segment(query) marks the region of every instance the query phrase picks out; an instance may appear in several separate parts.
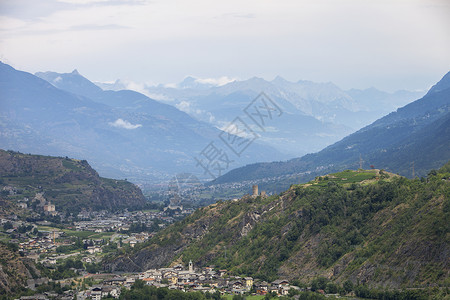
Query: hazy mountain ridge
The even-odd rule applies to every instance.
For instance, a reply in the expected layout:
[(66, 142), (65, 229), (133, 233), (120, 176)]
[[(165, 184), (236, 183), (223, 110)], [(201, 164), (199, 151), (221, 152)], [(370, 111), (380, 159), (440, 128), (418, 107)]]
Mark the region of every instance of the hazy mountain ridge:
[(324, 276), (338, 282), (349, 280), (370, 286), (401, 287), (417, 287), (446, 282), (450, 272), (445, 255), (448, 251), (448, 225), (446, 221), (450, 212), (450, 203), (448, 199), (450, 168), (448, 163), (438, 174), (429, 177), (427, 182), (407, 179), (377, 170), (363, 171), (348, 171), (321, 177), (307, 184), (294, 186), (279, 195), (267, 198), (247, 196), (237, 201), (223, 201), (197, 210), (194, 214), (162, 231), (146, 245), (141, 246), (130, 253), (108, 260), (107, 265), (110, 270), (138, 271), (165, 266), (176, 260), (186, 262), (191, 260), (198, 266), (214, 265), (220, 269), (227, 269), (232, 275), (251, 276), (266, 280), (278, 278), (299, 279), (307, 283), (318, 276)]
[[(242, 110), (258, 96), (257, 90), (262, 86), (268, 91), (273, 90), (272, 84), (256, 77), (246, 82), (235, 81), (219, 87), (215, 87), (211, 84), (197, 83), (193, 77), (187, 77), (178, 87), (181, 93), (177, 93), (177, 99), (184, 99), (190, 95), (194, 96), (199, 108), (183, 100), (177, 103), (176, 107), (188, 113), (204, 124), (200, 129), (199, 122), (194, 122), (191, 118), (181, 115), (179, 111), (171, 106), (154, 101), (141, 94), (130, 91), (103, 91), (75, 71), (71, 73), (63, 74), (51, 72), (36, 73), (37, 76), (46, 80), (59, 88), (70, 92), (88, 97), (97, 102), (113, 106), (120, 109), (144, 111), (154, 116), (156, 111), (162, 111), (165, 116), (169, 115), (194, 130), (198, 129), (204, 134), (210, 132), (210, 137), (217, 136), (217, 132), (213, 132), (207, 127), (213, 125), (219, 128), (224, 128), (236, 117), (241, 117), (248, 125), (252, 127), (252, 121), (245, 116)], [(352, 131), (344, 126), (320, 121), (296, 109), (294, 105), (283, 98), (278, 97), (274, 99), (281, 108), (284, 114), (282, 118), (277, 118), (271, 121), (265, 132), (256, 126), (251, 128), (261, 137), (260, 142), (276, 148), (289, 156), (299, 151), (305, 153), (318, 150), (329, 144), (326, 140), (333, 136), (336, 140)], [(173, 91), (177, 89), (159, 86), (160, 89)], [(302, 131), (295, 132), (295, 128), (302, 128)], [(152, 107), (148, 101), (152, 101)]]
[[(364, 168), (374, 164), (375, 167), (408, 176), (412, 175), (412, 162), (417, 161), (415, 176), (425, 176), (429, 170), (450, 159), (450, 135), (446, 126), (450, 107), (450, 89), (444, 89), (436, 92), (432, 90), (423, 97), (378, 120), (317, 153), (311, 154), (284, 162), (279, 162), (255, 164), (233, 170), (213, 182), (219, 183), (239, 181), (299, 173), (309, 171), (321, 170), (321, 174), (331, 171), (337, 171), (349, 168), (357, 169), (361, 155)], [(429, 139), (430, 135), (440, 137), (436, 139)], [(434, 151), (442, 148), (441, 152)], [(444, 80), (449, 77), (445, 75)], [(410, 151), (405, 153), (400, 151)], [(430, 151), (421, 151), (426, 149)]]
[[(139, 90), (145, 89), (147, 94), (163, 102), (174, 106), (187, 113), (198, 120), (208, 123), (219, 128), (224, 128), (235, 118), (239, 116), (251, 126), (253, 122), (244, 115), (243, 110), (262, 92), (269, 96), (280, 108), (284, 113), (282, 117), (275, 119), (265, 128), (252, 127), (261, 137), (261, 141), (290, 156), (298, 156), (318, 151), (373, 121), (418, 97), (424, 94), (420, 92), (400, 91), (389, 93), (372, 88), (364, 90), (356, 90), (344, 91), (331, 82), (325, 83), (317, 83), (305, 80), (294, 82), (289, 81), (279, 76), (271, 81), (256, 77), (245, 80), (235, 80), (214, 85), (210, 81), (188, 76), (179, 84), (151, 86), (139, 85)], [(117, 80), (113, 85), (100, 85), (105, 88), (119, 89), (128, 85)]]
[[(0, 146), (4, 148), (29, 153), (74, 157), (88, 160), (102, 175), (115, 178), (127, 178), (133, 181), (152, 183), (167, 179), (179, 172), (190, 172), (202, 176), (204, 170), (198, 167), (193, 157), (202, 151), (213, 139), (217, 138), (221, 131), (205, 123), (200, 122), (171, 106), (156, 101), (134, 91), (103, 91), (75, 71), (69, 74), (41, 73), (39, 75), (48, 79), (52, 84), (29, 73), (18, 71), (5, 64), (0, 64), (1, 101), (0, 122), (1, 127)], [(256, 146), (249, 147), (239, 160), (234, 159), (232, 167), (255, 161), (263, 161), (273, 157), (285, 157), (272, 148), (260, 145), (256, 151)], [(55, 85), (69, 90), (58, 89)]]

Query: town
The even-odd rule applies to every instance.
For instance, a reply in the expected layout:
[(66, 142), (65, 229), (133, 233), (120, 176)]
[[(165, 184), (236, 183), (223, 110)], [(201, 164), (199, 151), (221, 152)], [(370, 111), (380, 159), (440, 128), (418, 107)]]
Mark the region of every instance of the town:
[[(202, 267), (195, 267), (191, 260), (185, 268), (181, 262), (171, 267), (149, 270), (139, 273), (120, 274), (106, 273), (101, 264), (103, 258), (109, 254), (129, 251), (137, 245), (150, 239), (160, 230), (172, 223), (183, 218), (193, 212), (193, 208), (183, 208), (180, 198), (172, 195), (169, 205), (161, 209), (115, 212), (82, 210), (76, 216), (60, 214), (54, 204), (46, 201), (44, 193), (39, 193), (32, 199), (24, 199), (18, 202), (19, 213), (1, 214), (0, 223), (3, 229), (0, 233), (0, 239), (18, 250), (21, 257), (35, 262), (40, 274), (33, 274), (33, 279), (27, 280), (27, 288), (39, 293), (32, 296), (21, 296), (21, 300), (42, 299), (101, 299), (107, 297), (118, 298), (124, 288), (128, 289), (137, 282), (158, 288), (165, 288), (187, 292), (219, 293), (221, 295), (240, 295), (244, 294), (267, 295), (286, 295), (293, 290), (301, 290), (298, 286), (290, 285), (287, 280), (277, 280), (271, 283), (247, 277), (232, 276), (225, 270), (218, 270), (214, 266)], [(253, 197), (258, 196), (258, 185), (253, 185)], [(15, 194), (14, 188), (5, 188), (4, 193)], [(61, 293), (55, 294), (55, 284)], [(23, 215), (33, 216), (24, 220)], [(265, 191), (260, 194), (265, 197)]]

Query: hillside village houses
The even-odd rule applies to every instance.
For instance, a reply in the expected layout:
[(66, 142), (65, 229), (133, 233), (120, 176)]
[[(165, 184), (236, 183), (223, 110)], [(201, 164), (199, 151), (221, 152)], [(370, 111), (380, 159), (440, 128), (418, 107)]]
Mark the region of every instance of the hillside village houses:
[(118, 299), (122, 287), (129, 288), (137, 280), (142, 280), (145, 284), (160, 288), (165, 287), (171, 289), (177, 289), (185, 292), (192, 291), (197, 291), (214, 293), (218, 291), (222, 294), (243, 294), (247, 292), (252, 292), (256, 294), (263, 295), (272, 292), (279, 295), (287, 295), (291, 288), (300, 289), (297, 287), (291, 286), (287, 280), (276, 280), (270, 284), (264, 281), (256, 281), (251, 277), (242, 278), (238, 277), (228, 277), (225, 270), (215, 271), (213, 267), (206, 267), (199, 269), (194, 268), (192, 261), (190, 261), (187, 269), (179, 264), (173, 267), (156, 269), (150, 269), (144, 272), (118, 277), (114, 277), (104, 280), (103, 284), (93, 286), (90, 290), (81, 292), (77, 296), (78, 299), (85, 299), (89, 297), (92, 299), (101, 299), (109, 295)]

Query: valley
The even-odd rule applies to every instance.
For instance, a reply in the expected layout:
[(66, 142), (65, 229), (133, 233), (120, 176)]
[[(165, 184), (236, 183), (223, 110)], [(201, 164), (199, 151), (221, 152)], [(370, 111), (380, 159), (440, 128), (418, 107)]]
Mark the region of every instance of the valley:
[[(279, 78), (270, 84), (260, 79), (232, 83), (213, 90), (227, 98), (231, 90), (242, 102), (219, 97), (218, 103), (236, 102), (231, 112), (238, 114), (231, 125), (247, 127), (246, 137), (221, 129), (219, 123), (211, 123), (133, 91), (105, 91), (77, 73), (25, 73), (1, 64), (2, 105), (6, 108), (0, 112), (2, 128), (0, 158), (1, 251), (0, 292), (1, 299), (147, 299), (153, 297), (176, 299), (265, 299), (278, 297), (288, 299), (322, 299), (333, 297), (373, 299), (437, 299), (449, 297), (448, 286), (450, 159), (449, 105), (450, 77), (449, 72), (421, 98), (411, 102), (317, 152), (283, 161), (287, 153), (263, 141), (274, 140), (269, 134), (272, 125), (288, 135), (283, 126), (306, 127), (295, 132), (309, 132), (304, 119), (312, 120), (311, 127), (328, 130), (338, 123), (321, 122), (315, 112), (295, 111), (291, 102), (275, 97), (273, 87), (282, 84), (293, 89), (324, 88), (319, 84), (286, 82)], [(234, 88), (248, 85), (265, 85), (271, 97), (264, 93), (235, 93)], [(261, 114), (257, 107), (270, 104), (278, 119)], [(350, 105), (352, 98), (342, 94), (339, 102)], [(233, 168), (230, 157), (239, 158), (241, 167)], [(208, 89), (185, 91), (195, 95)], [(352, 89), (355, 98), (365, 94)], [(258, 131), (247, 124), (263, 125)], [(317, 97), (334, 98), (326, 94), (313, 94)], [(26, 154), (9, 148), (41, 154)], [(218, 170), (217, 176), (207, 176), (213, 170)], [(181, 92), (162, 88), (160, 92)], [(309, 144), (320, 145), (317, 141), (307, 140)], [(324, 127), (316, 126), (319, 120)]]
[[(30, 187), (40, 183), (36, 175), (27, 180), (11, 181), (14, 176), (2, 177), (2, 232), (0, 244), (5, 257), (15, 257), (11, 262), (2, 261), (4, 288), (6, 292), (17, 294), (54, 291), (83, 299), (108, 293), (114, 297), (128, 298), (137, 293), (159, 293), (160, 289), (176, 297), (189, 297), (190, 293), (202, 292), (203, 297), (220, 297), (225, 294), (272, 296), (278, 295), (286, 297), (328, 294), (355, 295), (366, 298), (376, 295), (405, 295), (409, 297), (444, 296), (447, 292), (432, 287), (447, 285), (449, 271), (447, 259), (449, 204), (447, 196), (450, 190), (450, 166), (448, 163), (440, 169), (431, 171), (427, 178), (411, 180), (379, 169), (347, 171), (320, 176), (304, 184), (293, 185), (286, 191), (270, 196), (257, 189), (242, 198), (217, 202), (194, 211), (175, 208), (163, 209), (148, 202), (146, 206), (129, 211), (115, 208), (61, 214), (48, 205), (32, 204), (59, 187), (54, 185), (38, 186), (40, 192)], [(51, 172), (54, 176), (87, 168), (83, 163), (65, 158), (42, 157), (9, 152), (11, 165), (3, 164), (4, 168), (17, 175), (26, 169), (29, 174), (41, 174)], [(52, 169), (47, 166), (57, 166), (62, 160), (69, 169)], [(399, 292), (406, 286), (415, 290)], [(10, 273), (14, 267), (21, 273)], [(76, 176), (69, 176), (71, 181), (78, 180)], [(12, 282), (23, 282), (17, 286)]]
[(450, 0), (387, 1), (336, 0), (230, 1), (185, 0), (0, 0), (0, 300), (450, 300)]

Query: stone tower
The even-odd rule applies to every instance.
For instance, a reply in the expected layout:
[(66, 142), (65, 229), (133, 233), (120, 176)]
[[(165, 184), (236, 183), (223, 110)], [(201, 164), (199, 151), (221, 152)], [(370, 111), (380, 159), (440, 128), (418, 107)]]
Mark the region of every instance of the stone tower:
[(193, 264), (191, 259), (189, 262), (189, 272), (193, 272)]
[(253, 197), (257, 197), (258, 195), (258, 185), (253, 185), (252, 190), (253, 188), (253, 193), (252, 195)]

